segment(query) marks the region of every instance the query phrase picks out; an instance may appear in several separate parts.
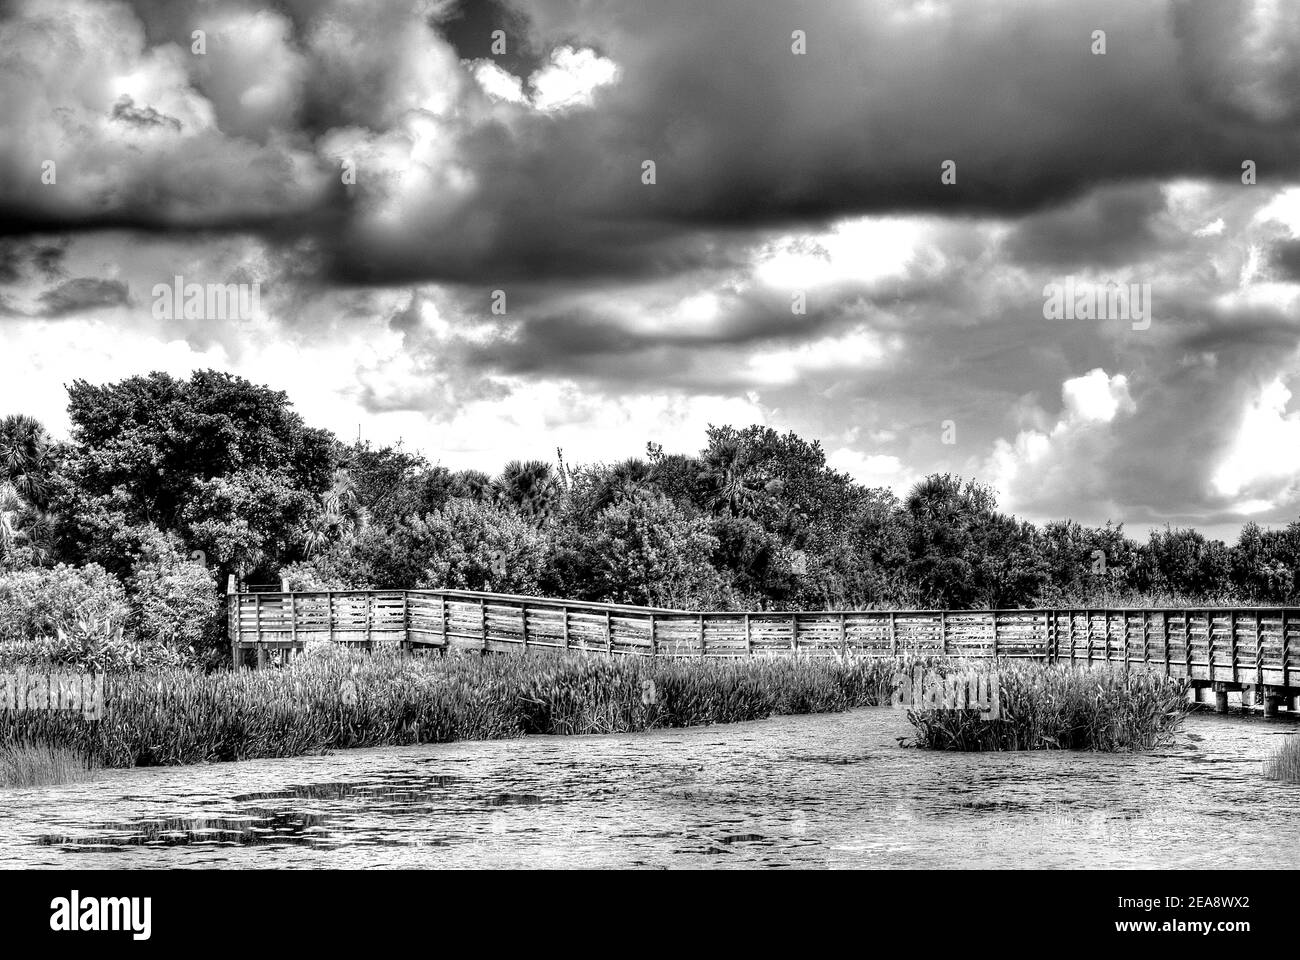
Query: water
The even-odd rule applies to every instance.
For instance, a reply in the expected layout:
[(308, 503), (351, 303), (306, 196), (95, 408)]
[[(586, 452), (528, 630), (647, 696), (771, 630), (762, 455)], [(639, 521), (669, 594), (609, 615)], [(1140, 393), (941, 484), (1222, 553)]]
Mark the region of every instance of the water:
[(898, 746), (911, 730), (900, 711), (870, 708), (846, 714), (777, 718), (760, 722), (629, 735), (553, 738), (343, 751), (325, 756), (192, 767), (105, 771), (94, 783), (0, 792), (0, 867), (170, 867), (874, 867), (1300, 867), (1300, 788), (1261, 779), (1261, 764), (1295, 723), (1238, 716), (1193, 715), (1175, 746), (1145, 755), (1055, 753), (987, 754), (932, 753)]

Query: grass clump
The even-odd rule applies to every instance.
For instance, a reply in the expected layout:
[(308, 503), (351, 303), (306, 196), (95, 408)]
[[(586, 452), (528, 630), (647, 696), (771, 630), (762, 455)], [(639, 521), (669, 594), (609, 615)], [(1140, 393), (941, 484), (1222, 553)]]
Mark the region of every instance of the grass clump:
[(1287, 783), (1300, 783), (1300, 736), (1290, 735), (1285, 738), (1281, 745), (1273, 755), (1266, 763), (1264, 769), (1264, 775), (1268, 778)]
[(976, 668), (994, 673), (1000, 689), (1000, 717), (982, 720), (978, 712), (969, 710), (911, 710), (907, 715), (916, 732), (911, 744), (928, 749), (961, 751), (1058, 749), (1118, 752), (1148, 749), (1170, 742), (1189, 711), (1185, 682), (1150, 673), (1078, 668), (1054, 664), (1013, 664), (1001, 662)]
[(329, 655), (304, 657), (281, 669), (203, 674), (193, 669), (167, 668), (106, 676), (104, 718), (92, 721), (76, 713), (51, 711), (0, 714), (0, 737), (54, 743), (109, 766), (162, 765), (304, 755), (336, 748), (509, 738), (527, 734), (594, 734), (753, 720), (775, 715), (837, 711), (887, 702), (897, 663), (889, 659), (761, 659), (740, 661), (603, 658), (536, 652), (485, 657), (412, 658), (338, 650)]
[(82, 753), (70, 748), (42, 742), (12, 742), (0, 745), (0, 788), (42, 786), (85, 781), (94, 775), (95, 765)]

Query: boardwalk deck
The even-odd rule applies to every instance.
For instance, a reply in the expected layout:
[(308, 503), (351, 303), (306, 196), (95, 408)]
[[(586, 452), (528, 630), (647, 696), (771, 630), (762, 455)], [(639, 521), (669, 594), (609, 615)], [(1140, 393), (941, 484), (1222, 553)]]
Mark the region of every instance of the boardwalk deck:
[(691, 657), (940, 655), (1048, 660), (1080, 664), (1120, 664), (1154, 670), (1217, 690), (1243, 689), (1273, 710), (1283, 698), (1293, 704), (1300, 685), (1300, 625), (1295, 608), (1130, 609), (1034, 609), (963, 611), (718, 611), (700, 612), (453, 590), (231, 592), (227, 622), (235, 664), (242, 666), (251, 650), (260, 664), (275, 650), (297, 650), (315, 639), (351, 646), (485, 650), (558, 649), (616, 655)]

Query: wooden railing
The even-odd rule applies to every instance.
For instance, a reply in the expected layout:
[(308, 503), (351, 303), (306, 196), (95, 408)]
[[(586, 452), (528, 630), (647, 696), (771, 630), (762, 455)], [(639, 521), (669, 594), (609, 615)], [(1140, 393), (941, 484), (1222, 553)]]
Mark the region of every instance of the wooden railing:
[(761, 655), (842, 656), (934, 655), (1025, 658), (1072, 662), (1140, 665), (1173, 676), (1251, 686), (1300, 687), (1300, 610), (1293, 608), (1129, 609), (1031, 609), (963, 611), (798, 611), (699, 612), (454, 590), (370, 591), (242, 592), (229, 595), (229, 631), (235, 663), (242, 664), (248, 651), (257, 651), (259, 663), (272, 651), (301, 649), (309, 640), (327, 640), (348, 645), (479, 649), (487, 651), (542, 649), (585, 651), (612, 655), (738, 657)]

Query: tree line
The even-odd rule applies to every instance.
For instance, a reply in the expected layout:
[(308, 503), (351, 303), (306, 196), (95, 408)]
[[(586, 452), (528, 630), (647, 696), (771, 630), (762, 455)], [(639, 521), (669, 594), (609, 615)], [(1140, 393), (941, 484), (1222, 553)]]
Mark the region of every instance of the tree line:
[(40, 423), (19, 413), (0, 419), (0, 642), (62, 631), (74, 646), (78, 624), (116, 617), (117, 628), (85, 627), (100, 640), (197, 655), (220, 650), (220, 595), (228, 576), (258, 584), (288, 579), (296, 589), (448, 587), (697, 609), (962, 608), (1074, 605), (1283, 604), (1296, 602), (1300, 569), (1300, 522), (1269, 531), (1249, 522), (1231, 546), (1189, 529), (1165, 528), (1138, 543), (1117, 523), (1089, 527), (1067, 518), (1038, 526), (999, 510), (995, 491), (976, 480), (941, 473), (924, 478), (901, 499), (888, 489), (864, 487), (829, 466), (820, 444), (764, 426), (710, 426), (696, 454), (670, 453), (651, 441), (643, 454), (611, 463), (570, 465), (558, 449), (553, 461), (511, 460), (495, 473), (450, 469), (404, 447), (345, 442), (304, 422), (284, 393), (209, 369), (182, 380), (158, 372), (99, 386), (80, 379), (69, 386), (70, 437), (55, 443)]

